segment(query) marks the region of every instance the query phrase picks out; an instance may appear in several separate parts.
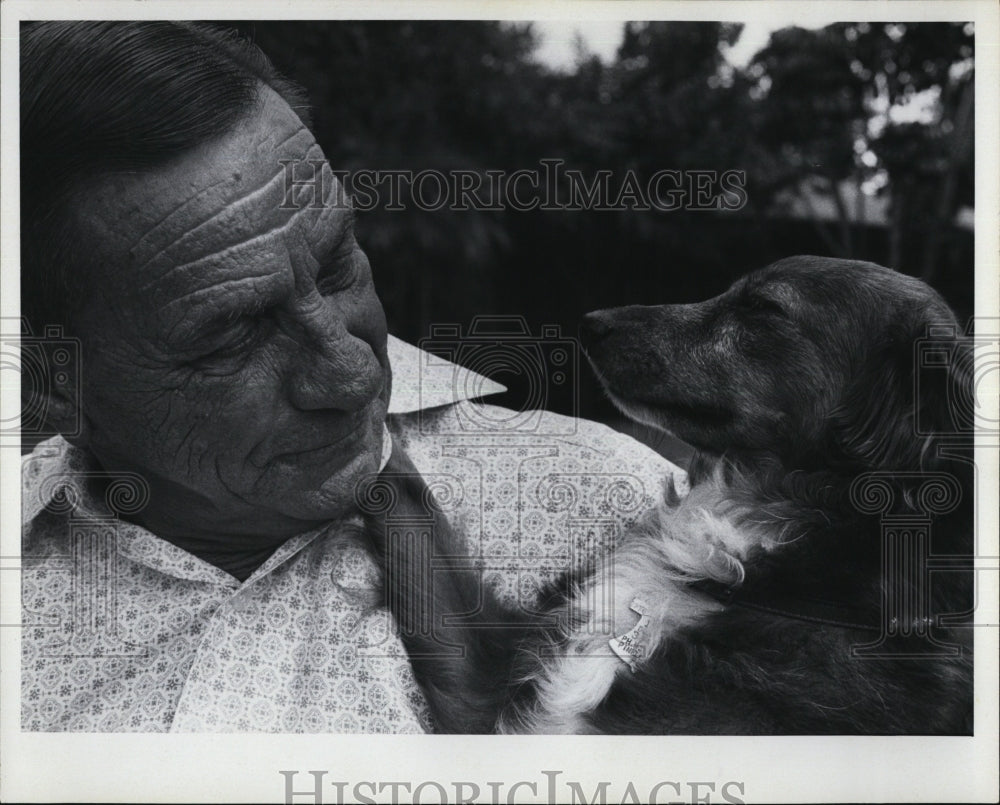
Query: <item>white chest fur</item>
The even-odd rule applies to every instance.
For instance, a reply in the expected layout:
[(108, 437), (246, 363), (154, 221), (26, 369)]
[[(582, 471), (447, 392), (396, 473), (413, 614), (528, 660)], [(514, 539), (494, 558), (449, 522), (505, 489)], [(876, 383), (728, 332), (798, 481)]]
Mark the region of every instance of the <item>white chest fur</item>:
[[(625, 536), (616, 550), (602, 559), (558, 613), (566, 625), (562, 639), (540, 651), (530, 677), (519, 681), (534, 683), (538, 695), (529, 707), (505, 715), (500, 725), (500, 732), (546, 734), (584, 733), (592, 731), (586, 716), (606, 697), (618, 674), (631, 674), (655, 649), (679, 637), (678, 633), (722, 608), (719, 603), (691, 589), (690, 582), (706, 578), (732, 585), (743, 581), (743, 562), (754, 549), (772, 550), (776, 545), (765, 529), (736, 525), (746, 520), (731, 502), (731, 491), (719, 474), (711, 480), (698, 486), (676, 506), (661, 505)], [(632, 606), (638, 600), (642, 613)]]

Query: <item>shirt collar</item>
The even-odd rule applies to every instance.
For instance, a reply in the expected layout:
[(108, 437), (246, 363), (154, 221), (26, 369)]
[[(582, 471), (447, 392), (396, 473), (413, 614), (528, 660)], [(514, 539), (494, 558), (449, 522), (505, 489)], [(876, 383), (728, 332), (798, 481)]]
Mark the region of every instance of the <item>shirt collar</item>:
[(477, 373), (390, 335), (388, 341), (388, 353), (393, 375), (393, 388), (388, 410), (390, 414), (409, 413), (500, 393), (506, 391), (506, 387)]

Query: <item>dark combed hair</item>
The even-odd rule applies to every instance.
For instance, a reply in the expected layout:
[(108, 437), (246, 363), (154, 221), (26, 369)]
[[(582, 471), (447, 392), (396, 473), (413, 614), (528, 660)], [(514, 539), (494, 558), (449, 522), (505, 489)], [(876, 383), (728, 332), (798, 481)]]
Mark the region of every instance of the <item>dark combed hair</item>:
[(69, 327), (86, 282), (80, 275), (88, 246), (76, 243), (66, 227), (66, 205), (87, 179), (114, 171), (151, 169), (227, 132), (254, 109), (263, 85), (279, 93), (308, 125), (304, 95), (298, 87), (280, 76), (258, 47), (230, 31), (205, 24), (178, 22), (24, 22), (20, 41), (21, 289), (22, 312), (36, 333), (50, 323)]

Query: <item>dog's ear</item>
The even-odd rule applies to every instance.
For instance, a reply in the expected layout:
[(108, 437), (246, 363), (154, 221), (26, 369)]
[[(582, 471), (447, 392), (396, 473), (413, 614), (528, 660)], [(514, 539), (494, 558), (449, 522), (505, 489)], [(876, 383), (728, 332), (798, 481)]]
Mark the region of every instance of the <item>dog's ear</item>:
[(876, 469), (919, 469), (934, 459), (931, 448), (935, 439), (959, 433), (971, 416), (972, 344), (961, 332), (953, 313), (939, 297), (928, 289), (929, 295), (918, 301), (910, 299), (898, 309), (889, 328), (861, 362), (848, 391), (832, 417), (833, 452), (846, 463)]

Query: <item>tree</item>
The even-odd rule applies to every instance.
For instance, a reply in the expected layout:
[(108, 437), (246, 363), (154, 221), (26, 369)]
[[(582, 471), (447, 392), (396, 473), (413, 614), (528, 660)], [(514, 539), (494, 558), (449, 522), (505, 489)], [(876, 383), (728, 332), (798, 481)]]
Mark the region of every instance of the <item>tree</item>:
[(858, 217), (844, 198), (844, 188), (852, 184), (859, 201), (870, 187), (889, 197), (889, 264), (933, 280), (943, 244), (950, 238), (958, 207), (972, 200), (973, 39), (971, 27), (960, 23), (908, 24), (840, 23), (815, 31), (793, 28), (778, 30), (748, 68), (760, 109), (755, 135), (773, 152), (781, 155), (781, 168), (774, 177), (772, 191), (820, 182), (838, 209), (838, 234), (827, 233), (819, 219), (815, 222), (833, 252), (850, 257), (856, 253), (851, 222)]

